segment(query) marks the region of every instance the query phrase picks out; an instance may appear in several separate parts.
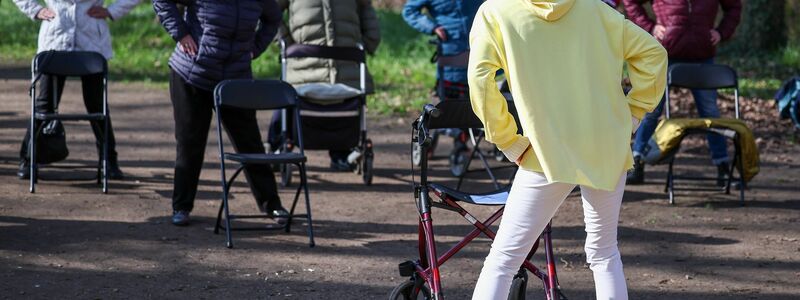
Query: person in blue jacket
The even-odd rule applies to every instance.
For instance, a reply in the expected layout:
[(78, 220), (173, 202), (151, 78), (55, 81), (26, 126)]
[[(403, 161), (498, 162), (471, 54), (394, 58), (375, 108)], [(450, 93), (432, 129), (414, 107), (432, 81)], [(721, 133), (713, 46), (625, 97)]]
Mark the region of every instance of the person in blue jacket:
[[(483, 0), (464, 0), (460, 1), (450, 0), (408, 0), (402, 11), (403, 19), (413, 28), (423, 33), (435, 35), (440, 43), (439, 56), (453, 56), (469, 52), (469, 32), (475, 15)], [(460, 83), (466, 85), (467, 79), (467, 68), (444, 67), (442, 74), (437, 74), (437, 79), (443, 80), (447, 83)], [(423, 13), (423, 9), (427, 10), (427, 14)]]

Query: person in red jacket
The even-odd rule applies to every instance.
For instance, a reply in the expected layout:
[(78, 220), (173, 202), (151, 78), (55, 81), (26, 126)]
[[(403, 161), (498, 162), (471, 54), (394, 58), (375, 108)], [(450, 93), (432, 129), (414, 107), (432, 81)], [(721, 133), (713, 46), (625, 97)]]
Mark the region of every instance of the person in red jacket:
[[(629, 19), (653, 35), (668, 50), (669, 64), (680, 63), (694, 63), (713, 64), (716, 50), (720, 42), (726, 41), (732, 37), (740, 21), (742, 0), (624, 0), (624, 5)], [(642, 158), (648, 143), (656, 127), (664, 105), (662, 101), (655, 110), (645, 116), (635, 137), (633, 146), (634, 168), (628, 175), (627, 184), (639, 184), (644, 182), (644, 165)], [(729, 167), (729, 159), (725, 138), (715, 135), (711, 135), (707, 137), (713, 163), (718, 167), (718, 185), (724, 185), (724, 179)], [(700, 117), (714, 118), (721, 116), (716, 103), (717, 95), (716, 90), (691, 90)], [(644, 7), (645, 2), (652, 2), (655, 21), (648, 15)], [(720, 6), (723, 12), (722, 18), (717, 25), (716, 21)]]

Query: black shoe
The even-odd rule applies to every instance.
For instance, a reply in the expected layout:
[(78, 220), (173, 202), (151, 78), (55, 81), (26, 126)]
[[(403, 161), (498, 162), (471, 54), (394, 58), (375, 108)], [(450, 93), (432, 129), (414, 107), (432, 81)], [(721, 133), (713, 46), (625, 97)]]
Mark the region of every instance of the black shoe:
[(277, 223), (281, 225), (285, 225), (288, 221), (289, 217), (289, 212), (281, 206), (280, 208), (272, 210), (268, 210), (267, 213), (268, 216), (274, 218), (274, 219)]
[(718, 173), (717, 176), (717, 186), (721, 187), (725, 187), (726, 185), (730, 169), (728, 163), (722, 163), (718, 165), (717, 166)]
[(109, 161), (108, 172), (109, 170), (109, 178), (112, 179), (116, 180), (120, 180), (124, 178), (124, 174), (119, 167), (118, 161), (115, 159)]
[(330, 165), (330, 166), (333, 171), (342, 172), (347, 172), (352, 171), (352, 166), (348, 163), (346, 159), (332, 159)]
[(644, 164), (640, 156), (635, 156), (634, 159), (634, 167), (632, 170), (628, 171), (626, 179), (626, 184), (631, 185), (636, 185), (644, 183)]
[(185, 226), (189, 225), (190, 221), (190, 212), (188, 211), (179, 210), (177, 211), (173, 211), (173, 213), (171, 221), (173, 225), (178, 226)]
[(18, 178), (22, 180), (30, 179), (30, 165), (28, 161), (24, 159), (20, 161), (20, 163), (19, 168), (17, 174)]

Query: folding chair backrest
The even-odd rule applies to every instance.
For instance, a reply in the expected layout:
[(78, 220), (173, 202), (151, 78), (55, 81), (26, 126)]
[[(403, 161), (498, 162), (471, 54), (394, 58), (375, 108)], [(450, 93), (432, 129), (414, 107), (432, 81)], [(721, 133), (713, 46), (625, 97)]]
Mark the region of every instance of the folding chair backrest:
[(738, 88), (737, 72), (729, 66), (716, 64), (690, 64), (680, 63), (670, 66), (668, 74), (668, 86), (695, 89), (713, 89)]
[(290, 108), (296, 106), (297, 93), (293, 87), (287, 83), (279, 80), (248, 80), (226, 80), (219, 83), (214, 90), (215, 101), (220, 105), (247, 109), (260, 110), (266, 110)]
[(669, 87), (676, 87), (694, 89), (734, 89), (734, 98), (735, 118), (739, 120), (740, 116), (738, 89), (738, 79), (736, 71), (732, 68), (726, 65), (714, 64), (678, 63), (670, 66), (668, 71), (667, 86), (665, 93), (666, 104), (665, 102), (666, 119), (670, 119), (670, 106)]
[(62, 76), (75, 76), (73, 77), (107, 73), (107, 64), (106, 60), (100, 53), (84, 51), (45, 51), (36, 55), (32, 63), (34, 73)]
[[(440, 102), (436, 106), (439, 111), (439, 115), (430, 119), (428, 126), (429, 129), (450, 128), (474, 128), (478, 129), (484, 127), (482, 123), (474, 113), (470, 101), (464, 100), (449, 100)], [(513, 102), (507, 100), (508, 109), (515, 119), (519, 128), (521, 128), (515, 107)]]

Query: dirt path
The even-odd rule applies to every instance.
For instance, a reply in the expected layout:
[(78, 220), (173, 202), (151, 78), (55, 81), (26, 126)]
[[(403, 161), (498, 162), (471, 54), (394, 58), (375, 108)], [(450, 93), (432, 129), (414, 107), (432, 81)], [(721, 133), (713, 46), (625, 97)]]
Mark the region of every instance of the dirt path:
[[(310, 174), (317, 247), (309, 249), (302, 225), (287, 233), (235, 233), (237, 249), (224, 249), (224, 236), (211, 233), (219, 197), (215, 138), (210, 136), (192, 227), (174, 228), (168, 221), (174, 151), (171, 110), (166, 91), (139, 85), (112, 84), (110, 96), (122, 167), (129, 177), (111, 183), (111, 194), (103, 195), (94, 183), (92, 170), (44, 167), (36, 195), (27, 193), (27, 182), (16, 179), (19, 143), (29, 116), (25, 80), (0, 81), (0, 298), (150, 298), (385, 299), (391, 289), (403, 280), (397, 273), (397, 264), (416, 254), (416, 219), (410, 185), (408, 147), (409, 118), (373, 118), (370, 130), (377, 151), (375, 185), (365, 188), (356, 175), (328, 172), (325, 152), (310, 152)], [(648, 184), (627, 189), (620, 227), (620, 244), (632, 299), (797, 299), (800, 295), (800, 166), (796, 156), (800, 147), (794, 145), (790, 156), (762, 153), (762, 171), (747, 193), (747, 206), (740, 207), (733, 196), (715, 192), (681, 192), (674, 207), (667, 205), (663, 191), (664, 167), (649, 167)], [(579, 195), (572, 194), (553, 221), (560, 282), (569, 299), (593, 299), (592, 275), (584, 263), (582, 222)], [(467, 299), (490, 243), (481, 238), (450, 261), (442, 270), (447, 299)], [(83, 124), (67, 126), (71, 156), (66, 165), (93, 163), (97, 158), (89, 128)], [(439, 242), (454, 242), (471, 228), (456, 214), (437, 210), (434, 214)], [(234, 188), (233, 210), (252, 212), (255, 207), (243, 183)], [(681, 172), (713, 172), (706, 157), (686, 155)], [(63, 110), (81, 111), (77, 82), (68, 83)], [(529, 297), (540, 300), (540, 283), (529, 283)], [(282, 189), (283, 204), (288, 204), (290, 189)], [(438, 159), (433, 166), (443, 171), (447, 161)], [(478, 180), (474, 187), (485, 188), (485, 181)], [(442, 171), (439, 180), (450, 181)], [(438, 154), (446, 154), (446, 142)]]

